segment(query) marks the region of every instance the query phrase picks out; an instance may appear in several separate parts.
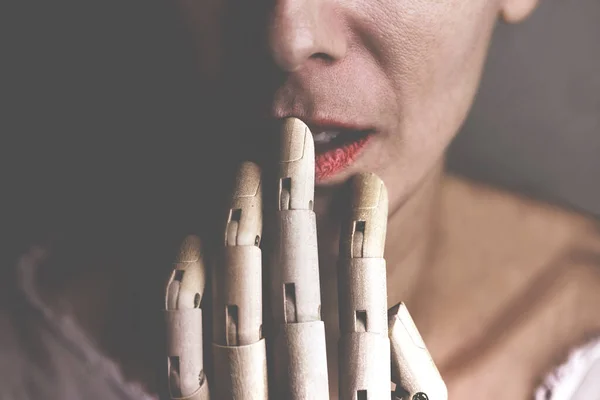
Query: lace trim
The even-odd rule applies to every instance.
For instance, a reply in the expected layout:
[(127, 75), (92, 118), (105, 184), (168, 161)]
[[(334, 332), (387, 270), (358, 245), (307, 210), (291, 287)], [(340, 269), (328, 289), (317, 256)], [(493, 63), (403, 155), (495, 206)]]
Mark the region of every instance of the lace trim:
[[(535, 394), (535, 400), (567, 400), (574, 399), (585, 380), (591, 378), (587, 375), (594, 369), (595, 364), (600, 363), (600, 337), (576, 349), (571, 352), (566, 362), (558, 367), (550, 374), (546, 378), (544, 382), (537, 390)], [(588, 400), (595, 400), (600, 399), (600, 392), (598, 392), (593, 399)], [(596, 378), (591, 382), (600, 382), (600, 375), (593, 378)]]

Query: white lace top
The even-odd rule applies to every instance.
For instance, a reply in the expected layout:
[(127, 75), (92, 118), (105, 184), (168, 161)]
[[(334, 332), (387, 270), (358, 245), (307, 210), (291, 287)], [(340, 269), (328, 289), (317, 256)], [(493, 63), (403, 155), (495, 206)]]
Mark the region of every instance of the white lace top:
[(536, 391), (535, 400), (600, 400), (600, 337), (590, 342), (586, 345), (572, 351), (567, 361), (547, 377), (543, 385)]

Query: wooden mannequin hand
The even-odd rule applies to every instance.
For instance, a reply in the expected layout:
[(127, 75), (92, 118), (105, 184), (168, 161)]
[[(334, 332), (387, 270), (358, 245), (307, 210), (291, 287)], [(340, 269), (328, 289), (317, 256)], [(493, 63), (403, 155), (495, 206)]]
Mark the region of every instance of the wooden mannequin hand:
[[(241, 165), (235, 183), (224, 234), (224, 246), (212, 273), (213, 311), (212, 380), (208, 382), (204, 370), (202, 316), (201, 302), (206, 280), (200, 240), (193, 235), (185, 239), (166, 290), (166, 308), (168, 337), (170, 398), (192, 400), (239, 400), (254, 399), (327, 400), (329, 393), (324, 323), (321, 319), (321, 307), (316, 222), (314, 211), (314, 142), (308, 127), (298, 119), (290, 118), (282, 123), (277, 210), (275, 210), (273, 254), (269, 255), (268, 281), (271, 285), (263, 291), (263, 263), (261, 249), (263, 214), (261, 172), (257, 165), (249, 162)], [(446, 388), (404, 304), (387, 309), (386, 270), (384, 255), (388, 207), (387, 192), (383, 182), (375, 174), (363, 173), (351, 178), (347, 212), (342, 223), (338, 267), (339, 313), (340, 328), (339, 349), (339, 398), (345, 400), (389, 400), (392, 381), (397, 387), (391, 394), (391, 399), (414, 400), (446, 400)], [(273, 328), (270, 332), (263, 332), (263, 292), (268, 294), (271, 307), (269, 320)]]

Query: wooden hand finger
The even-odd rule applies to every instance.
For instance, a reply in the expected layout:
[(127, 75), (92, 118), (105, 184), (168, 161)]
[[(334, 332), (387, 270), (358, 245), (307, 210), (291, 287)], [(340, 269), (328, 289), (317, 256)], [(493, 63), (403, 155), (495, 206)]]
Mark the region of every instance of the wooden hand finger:
[(397, 385), (393, 396), (394, 400), (447, 400), (448, 396), (446, 386), (421, 337), (404, 303), (400, 303), (388, 311), (392, 364), (392, 381)]
[(211, 388), (215, 398), (221, 400), (266, 400), (268, 395), (266, 348), (262, 330), (263, 319), (262, 292), (262, 255), (259, 247), (262, 234), (262, 196), (261, 171), (257, 165), (248, 162), (241, 165), (237, 175), (225, 228), (223, 255), (213, 273), (213, 333), (214, 381)]
[(275, 328), (274, 357), (275, 397), (279, 399), (302, 400), (314, 400), (329, 399), (329, 393), (324, 324), (321, 318), (321, 302), (315, 214), (313, 210), (314, 192), (314, 144), (311, 132), (306, 125), (296, 118), (290, 118), (283, 121), (282, 128), (279, 173), (278, 207), (275, 218), (276, 224), (274, 255), (270, 268), (271, 278), (271, 301)]
[(174, 267), (167, 284), (165, 299), (167, 334), (169, 393), (171, 400), (206, 400), (210, 399), (208, 384), (204, 370), (203, 349), (202, 312), (200, 307), (205, 287), (205, 267), (203, 262), (200, 239), (195, 236), (187, 236), (181, 246)]
[(339, 400), (369, 400), (390, 399), (390, 345), (388, 336), (387, 311), (386, 265), (383, 257), (386, 233), (388, 204), (386, 188), (381, 180), (373, 174), (363, 173), (353, 177), (350, 182), (350, 195), (351, 205), (342, 225), (338, 271), (340, 337), (339, 344)]

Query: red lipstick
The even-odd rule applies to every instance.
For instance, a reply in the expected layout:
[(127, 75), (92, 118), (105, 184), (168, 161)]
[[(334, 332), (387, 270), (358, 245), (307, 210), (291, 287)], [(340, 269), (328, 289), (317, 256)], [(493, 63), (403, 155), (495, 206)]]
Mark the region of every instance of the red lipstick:
[(352, 164), (369, 141), (372, 135), (365, 135), (354, 141), (345, 143), (339, 146), (317, 154), (315, 160), (315, 172), (317, 181), (322, 181), (332, 177)]
[(283, 118), (294, 117), (303, 121), (309, 128), (315, 140), (315, 178), (317, 183), (320, 183), (331, 178), (346, 169), (354, 163), (375, 134), (376, 130), (372, 126), (356, 121), (348, 121), (341, 118), (324, 118), (312, 117), (304, 115), (291, 115), (277, 114), (277, 118)]

